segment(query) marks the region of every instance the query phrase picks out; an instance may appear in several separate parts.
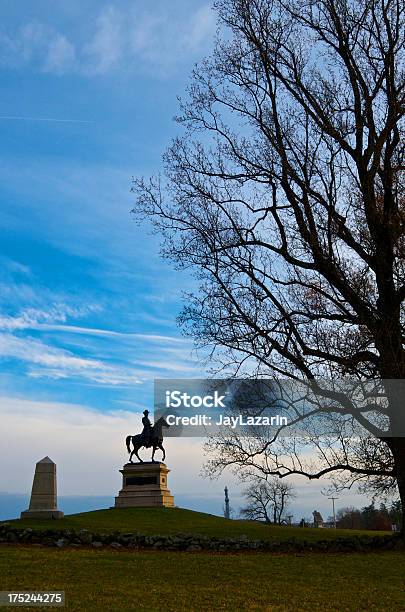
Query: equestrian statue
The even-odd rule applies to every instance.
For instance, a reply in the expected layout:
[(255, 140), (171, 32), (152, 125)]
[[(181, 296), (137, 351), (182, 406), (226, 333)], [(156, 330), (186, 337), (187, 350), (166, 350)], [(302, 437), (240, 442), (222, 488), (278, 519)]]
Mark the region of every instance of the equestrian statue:
[[(154, 462), (154, 457), (156, 449), (159, 448), (163, 453), (162, 461), (165, 461), (165, 450), (163, 446), (163, 427), (167, 428), (170, 426), (163, 417), (159, 418), (153, 426), (149, 418), (149, 411), (145, 410), (143, 413), (144, 415), (142, 419), (143, 429), (142, 434), (132, 435), (128, 435), (126, 438), (126, 445), (128, 452), (130, 455), (129, 462), (133, 463), (132, 458), (134, 453), (140, 462), (144, 461), (139, 457), (138, 452), (142, 447), (149, 448), (153, 448), (151, 461)], [(131, 442), (133, 447), (131, 452)]]

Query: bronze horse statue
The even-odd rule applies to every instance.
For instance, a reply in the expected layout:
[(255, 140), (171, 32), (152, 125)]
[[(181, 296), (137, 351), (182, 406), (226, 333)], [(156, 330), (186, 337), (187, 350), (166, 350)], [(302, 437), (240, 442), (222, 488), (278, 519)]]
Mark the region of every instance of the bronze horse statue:
[[(133, 436), (129, 435), (126, 438), (126, 445), (128, 452), (130, 455), (129, 462), (133, 464), (132, 457), (135, 454), (139, 461), (142, 462), (144, 461), (139, 457), (138, 452), (142, 447), (148, 448), (153, 446), (152, 458), (152, 462), (154, 462), (154, 455), (157, 448), (159, 448), (163, 453), (162, 461), (165, 461), (165, 450), (163, 446), (163, 427), (168, 428), (170, 426), (162, 416), (156, 422), (151, 428), (150, 439), (150, 444), (145, 445), (144, 435), (140, 434), (134, 435)], [(131, 452), (131, 443), (132, 441), (133, 448)]]

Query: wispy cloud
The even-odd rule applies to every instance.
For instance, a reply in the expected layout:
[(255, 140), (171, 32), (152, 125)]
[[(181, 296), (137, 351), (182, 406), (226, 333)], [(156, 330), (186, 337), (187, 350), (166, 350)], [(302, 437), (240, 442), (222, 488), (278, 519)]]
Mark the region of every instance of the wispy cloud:
[(136, 56), (140, 57), (146, 66), (151, 66), (160, 73), (172, 69), (177, 64), (193, 55), (197, 55), (208, 48), (215, 29), (215, 15), (208, 5), (200, 8), (185, 19), (171, 20), (169, 15), (161, 10), (159, 18), (155, 13), (145, 12), (138, 16), (130, 32), (129, 40), (130, 44), (129, 49)]
[(101, 309), (99, 305), (93, 304), (88, 304), (84, 306), (77, 307), (73, 307), (63, 303), (51, 305), (48, 310), (29, 307), (25, 309), (19, 314), (15, 316), (7, 315), (0, 315), (0, 329), (9, 331), (13, 330), (36, 329), (40, 329), (42, 325), (58, 322), (65, 322), (70, 318), (80, 318), (90, 313), (99, 312)]
[(110, 6), (101, 12), (96, 22), (96, 30), (92, 38), (83, 48), (83, 55), (84, 59), (83, 72), (90, 74), (104, 74), (115, 68), (123, 57), (125, 49), (125, 24), (123, 14), (114, 7)]
[(2, 267), (12, 274), (16, 274), (20, 276), (23, 276), (27, 277), (31, 275), (31, 271), (30, 267), (6, 256), (0, 255), (0, 262)]
[(118, 338), (143, 340), (165, 345), (184, 345), (189, 344), (189, 341), (181, 337), (154, 334), (131, 332), (122, 332), (113, 330), (73, 325), (66, 325), (58, 322), (65, 322), (70, 318), (79, 318), (94, 312), (98, 312), (102, 309), (97, 305), (88, 305), (81, 307), (72, 307), (65, 304), (58, 304), (51, 307), (48, 311), (34, 308), (28, 308), (24, 310), (18, 315), (14, 316), (8, 315), (0, 315), (0, 329), (5, 331), (24, 330), (54, 331), (93, 336), (98, 336)]
[[(16, 360), (25, 365), (28, 376), (32, 378), (50, 378), (56, 380), (71, 378), (102, 385), (125, 386), (138, 384), (153, 377), (166, 376), (170, 371), (173, 375), (197, 373), (197, 365), (190, 362), (191, 347), (189, 341), (179, 337), (155, 334), (119, 331), (67, 324), (69, 320), (96, 315), (101, 309), (97, 304), (87, 304), (81, 307), (60, 303), (49, 306), (48, 310), (36, 308), (27, 308), (16, 315), (0, 315), (0, 360)], [(95, 344), (67, 342), (75, 348), (66, 348), (67, 339), (72, 335), (79, 337), (91, 337), (95, 339)], [(93, 356), (100, 352), (98, 348), (98, 337), (109, 341), (108, 345), (103, 345), (103, 358)], [(40, 334), (50, 332), (55, 334), (56, 345), (48, 333), (45, 341), (32, 335), (33, 332)]]
[(125, 367), (109, 365), (100, 360), (80, 357), (65, 349), (52, 346), (30, 337), (18, 337), (12, 334), (0, 333), (0, 358), (11, 359), (16, 359), (29, 365), (28, 375), (35, 378), (40, 377), (46, 377), (55, 379), (72, 378), (79, 378), (100, 384), (115, 385), (132, 385), (141, 383), (141, 380), (134, 370)]
[(43, 68), (44, 72), (49, 72), (57, 74), (62, 74), (71, 70), (74, 68), (76, 61), (76, 53), (75, 46), (62, 34), (56, 33), (52, 38), (49, 44), (44, 61)]
[(101, 384), (114, 385), (131, 385), (141, 383), (140, 377), (131, 366), (109, 364), (102, 360), (83, 355), (78, 355), (62, 347), (54, 346), (27, 335), (16, 335), (27, 330), (34, 330), (41, 331), (60, 327), (66, 331), (70, 327), (62, 324), (72, 318), (78, 318), (99, 312), (100, 308), (96, 305), (87, 305), (79, 307), (73, 307), (63, 303), (50, 306), (48, 310), (32, 308), (25, 309), (17, 316), (5, 315), (0, 316), (0, 350), (0, 358), (17, 360), (28, 365), (28, 375), (35, 378), (46, 377), (55, 379), (70, 378), (77, 378)]
[(87, 76), (107, 74), (117, 70), (134, 71), (153, 69), (156, 74), (162, 76), (184, 61), (188, 61), (191, 55), (200, 53), (209, 46), (215, 27), (215, 17), (209, 6), (205, 5), (192, 12), (185, 5), (174, 7), (163, 4), (158, 11), (129, 6), (128, 7), (108, 5), (101, 8), (92, 28), (90, 26), (87, 40), (78, 40), (75, 31), (64, 32), (46, 23), (36, 21), (24, 24), (14, 33), (0, 33), (0, 44), (1, 64), (9, 68), (16, 68), (26, 65), (30, 65), (43, 72), (58, 75), (73, 73)]
[(188, 365), (183, 362), (169, 361), (170, 360), (165, 361), (161, 359), (150, 361), (144, 360), (139, 362), (139, 366), (141, 366), (155, 369), (156, 370), (161, 370), (175, 374), (182, 373), (184, 376), (184, 373), (192, 373), (196, 374), (196, 368), (194, 364)]

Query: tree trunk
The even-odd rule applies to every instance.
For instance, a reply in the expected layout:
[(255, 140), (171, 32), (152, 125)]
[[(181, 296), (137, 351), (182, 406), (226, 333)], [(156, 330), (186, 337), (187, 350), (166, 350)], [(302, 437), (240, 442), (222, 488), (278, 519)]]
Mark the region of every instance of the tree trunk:
[(400, 527), (401, 529), (401, 536), (405, 541), (405, 438), (392, 438), (390, 443), (391, 449), (394, 459), (397, 478), (397, 484), (401, 502), (402, 514), (402, 518)]
[[(397, 485), (401, 503), (402, 517), (400, 528), (401, 530), (401, 536), (405, 541), (405, 436), (404, 419), (404, 414), (405, 380), (404, 358), (401, 354), (401, 360), (397, 359), (399, 364), (398, 369), (395, 373), (396, 378), (390, 381), (385, 381), (385, 386), (389, 400), (391, 412), (390, 417), (390, 424), (393, 432), (393, 436), (388, 443), (393, 456), (395, 468)], [(394, 362), (395, 355), (392, 359)]]

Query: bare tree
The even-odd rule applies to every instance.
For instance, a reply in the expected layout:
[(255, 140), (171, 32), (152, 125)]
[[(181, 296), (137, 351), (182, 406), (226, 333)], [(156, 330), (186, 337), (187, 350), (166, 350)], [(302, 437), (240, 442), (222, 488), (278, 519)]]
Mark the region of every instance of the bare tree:
[(256, 476), (252, 480), (248, 487), (243, 491), (247, 504), (241, 509), (240, 513), (242, 517), (252, 520), (263, 521), (269, 524), (271, 523), (281, 525), (287, 508), (290, 501), (295, 495), (292, 485), (276, 478), (268, 478)]
[[(183, 267), (193, 267), (201, 282), (199, 293), (190, 295), (180, 321), (200, 346), (210, 346), (222, 373), (238, 375), (279, 376), (313, 382), (320, 392), (319, 377), (349, 377), (357, 381), (405, 379), (404, 322), (405, 203), (404, 184), (405, 46), (404, 5), (401, 0), (218, 0), (215, 5), (224, 35), (218, 39), (214, 53), (196, 69), (179, 121), (186, 129), (184, 137), (176, 139), (165, 155), (167, 187), (158, 179), (136, 181), (137, 212), (151, 217), (164, 238), (163, 253)], [(332, 440), (266, 437), (240, 438), (235, 434), (211, 441), (210, 472), (219, 472), (227, 466), (246, 467), (267, 475), (303, 474), (309, 478), (334, 475), (359, 479), (377, 478), (396, 485), (405, 508), (405, 438), (391, 434), (370, 415), (375, 405), (358, 410), (344, 393), (334, 396), (336, 416), (350, 415), (374, 440), (368, 450), (343, 434)], [(385, 386), (385, 404), (376, 411), (394, 433), (399, 419), (397, 391)]]

